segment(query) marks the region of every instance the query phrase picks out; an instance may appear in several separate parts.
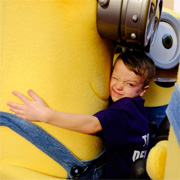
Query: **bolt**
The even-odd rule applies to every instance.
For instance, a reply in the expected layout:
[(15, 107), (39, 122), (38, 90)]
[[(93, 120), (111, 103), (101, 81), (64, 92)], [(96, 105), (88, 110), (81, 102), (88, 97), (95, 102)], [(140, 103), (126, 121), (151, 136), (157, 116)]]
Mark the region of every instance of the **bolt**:
[(133, 22), (137, 22), (138, 20), (138, 16), (137, 15), (133, 15), (132, 18), (132, 19)]
[(131, 34), (131, 39), (135, 39), (136, 38), (136, 34), (134, 33)]
[(106, 6), (109, 2), (109, 0), (98, 0), (98, 2), (100, 5), (101, 6)]

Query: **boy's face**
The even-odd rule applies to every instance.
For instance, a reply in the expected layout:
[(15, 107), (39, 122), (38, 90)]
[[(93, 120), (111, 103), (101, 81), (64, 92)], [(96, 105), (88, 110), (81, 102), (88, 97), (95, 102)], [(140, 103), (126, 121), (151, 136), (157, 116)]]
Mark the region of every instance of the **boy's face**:
[(114, 69), (111, 76), (110, 85), (110, 95), (113, 101), (114, 102), (122, 98), (126, 97), (135, 98), (133, 97), (143, 96), (149, 86), (143, 86), (144, 84), (144, 78), (140, 76), (135, 74), (134, 72), (129, 70), (124, 64), (122, 60), (118, 60), (115, 65)]

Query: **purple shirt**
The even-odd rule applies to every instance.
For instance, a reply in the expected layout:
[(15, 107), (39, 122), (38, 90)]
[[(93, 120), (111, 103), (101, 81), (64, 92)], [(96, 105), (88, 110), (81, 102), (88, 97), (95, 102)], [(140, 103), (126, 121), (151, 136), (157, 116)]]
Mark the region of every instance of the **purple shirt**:
[(106, 166), (105, 177), (111, 179), (118, 179), (127, 178), (129, 174), (131, 164), (137, 159), (145, 157), (148, 146), (149, 140), (149, 127), (147, 118), (146, 113), (144, 107), (144, 100), (140, 97), (133, 98), (129, 98), (125, 97), (115, 102), (108, 108), (99, 112), (94, 115), (98, 118), (102, 126), (104, 139), (105, 141), (105, 145), (107, 149), (106, 162)]

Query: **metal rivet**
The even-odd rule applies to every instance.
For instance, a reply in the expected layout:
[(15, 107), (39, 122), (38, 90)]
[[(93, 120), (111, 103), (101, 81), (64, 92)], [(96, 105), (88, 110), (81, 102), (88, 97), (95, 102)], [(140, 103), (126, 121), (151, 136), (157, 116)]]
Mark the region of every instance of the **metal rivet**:
[(78, 166), (74, 166), (73, 168), (72, 166), (71, 173), (73, 177), (77, 177), (81, 175), (83, 172), (83, 168)]
[(98, 0), (99, 5), (102, 6), (106, 6), (109, 2), (109, 0)]
[(132, 19), (133, 22), (137, 22), (138, 20), (138, 16), (137, 15), (133, 15), (132, 18)]
[(131, 39), (135, 39), (136, 38), (136, 34), (134, 33), (131, 34)]

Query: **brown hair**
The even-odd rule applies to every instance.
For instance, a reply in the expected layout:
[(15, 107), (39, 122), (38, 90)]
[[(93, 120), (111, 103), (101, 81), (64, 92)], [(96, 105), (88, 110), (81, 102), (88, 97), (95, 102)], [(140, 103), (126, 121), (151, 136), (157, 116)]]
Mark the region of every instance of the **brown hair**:
[(121, 59), (127, 68), (135, 73), (135, 74), (140, 76), (144, 78), (144, 86), (148, 85), (153, 77), (154, 77), (156, 70), (155, 64), (154, 63), (151, 58), (148, 57), (144, 52), (134, 51), (126, 51), (118, 56), (115, 62), (115, 63), (119, 60)]

